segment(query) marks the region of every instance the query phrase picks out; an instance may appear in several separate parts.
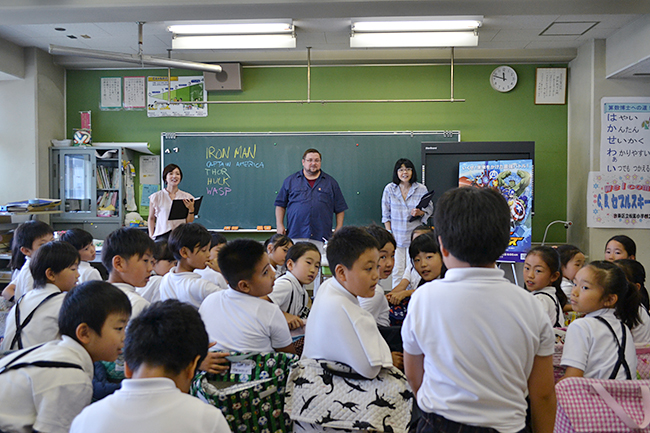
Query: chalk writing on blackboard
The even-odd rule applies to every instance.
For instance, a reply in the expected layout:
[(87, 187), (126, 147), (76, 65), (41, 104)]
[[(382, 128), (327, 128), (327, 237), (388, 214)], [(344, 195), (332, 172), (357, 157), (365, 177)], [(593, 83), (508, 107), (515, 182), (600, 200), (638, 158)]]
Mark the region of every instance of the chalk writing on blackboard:
[(237, 177), (245, 175), (245, 171), (236, 169), (264, 169), (264, 161), (256, 160), (257, 152), (257, 144), (251, 146), (221, 147), (222, 148), (211, 146), (206, 147), (205, 160), (206, 158), (205, 169), (206, 191), (207, 196), (224, 197), (233, 192), (236, 191)]

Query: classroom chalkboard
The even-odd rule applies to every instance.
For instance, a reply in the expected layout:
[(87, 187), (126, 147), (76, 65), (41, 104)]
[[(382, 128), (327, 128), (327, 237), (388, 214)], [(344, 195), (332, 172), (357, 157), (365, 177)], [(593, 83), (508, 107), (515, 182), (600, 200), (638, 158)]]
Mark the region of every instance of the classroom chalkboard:
[(335, 178), (339, 184), (349, 208), (345, 213), (344, 225), (366, 225), (381, 222), (381, 197), (385, 185), (392, 181), (392, 171), (397, 158), (409, 158), (417, 167), (422, 163), (420, 155), (421, 143), (429, 141), (460, 141), (460, 133), (456, 131), (434, 132), (378, 132), (356, 133), (333, 132), (299, 133), (163, 133), (161, 137), (162, 168), (171, 162), (181, 167), (183, 174), (180, 189), (197, 197), (203, 195), (203, 201), (197, 221), (209, 229), (222, 229), (226, 226), (237, 226), (241, 229), (252, 229), (263, 225), (276, 227), (274, 201), (285, 177), (302, 169), (301, 160), (304, 151), (310, 148), (317, 148), (322, 153), (322, 170)]

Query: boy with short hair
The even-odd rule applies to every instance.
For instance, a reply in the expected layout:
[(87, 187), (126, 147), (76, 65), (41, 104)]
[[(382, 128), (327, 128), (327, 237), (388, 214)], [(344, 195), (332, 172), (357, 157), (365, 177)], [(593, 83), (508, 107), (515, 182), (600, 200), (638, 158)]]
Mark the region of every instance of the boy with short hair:
[(136, 288), (137, 293), (151, 303), (155, 302), (160, 300), (160, 292), (159, 290), (162, 279), (171, 269), (177, 265), (177, 261), (168, 246), (167, 239), (161, 240), (155, 242), (156, 248), (153, 255), (153, 271), (145, 287), (140, 288)]
[(221, 249), (227, 242), (225, 236), (217, 232), (210, 232), (211, 238), (210, 252), (208, 260), (204, 269), (195, 269), (194, 272), (198, 274), (203, 278), (217, 285), (222, 290), (228, 289), (228, 284), (221, 272), (218, 263), (218, 254)]
[(173, 299), (154, 303), (130, 322), (124, 345), (125, 368), (128, 379), (123, 380), (121, 390), (85, 408), (72, 424), (71, 433), (107, 433), (131, 431), (136, 432), (141, 431), (199, 433), (229, 433), (230, 429), (224, 417), (219, 409), (187, 394), (197, 366), (207, 354), (208, 337), (199, 313), (190, 305)]
[(323, 359), (345, 363), (358, 373), (369, 379), (375, 378), (383, 367), (389, 367), (393, 365), (390, 349), (378, 330), (374, 317), (360, 306), (357, 297), (373, 298), (379, 278), (378, 269), (380, 244), (362, 228), (347, 226), (336, 231), (328, 243), (327, 257), (334, 276), (322, 285), (312, 307), (306, 329), (303, 358)]
[[(526, 432), (526, 396), (530, 397), (533, 432), (553, 432), (556, 408), (552, 364), (554, 336), (549, 319), (536, 299), (504, 278), (504, 272), (494, 265), (509, 243), (510, 211), (506, 200), (495, 190), (466, 187), (448, 191), (438, 201), (434, 219), (444, 263), (448, 269), (444, 278), (424, 284), (413, 294), (402, 330), (405, 371), (423, 414), (417, 427), (418, 432), (477, 431)], [(459, 310), (466, 312), (462, 320), (457, 319)]]
[[(392, 234), (382, 227), (377, 225), (372, 225), (365, 228), (367, 232), (377, 240), (380, 246), (379, 251), (379, 280), (385, 280), (392, 281), (392, 273), (395, 261), (396, 242)], [(371, 298), (358, 297), (359, 303), (362, 308), (372, 314), (375, 319), (378, 326), (385, 327), (390, 326), (389, 315), (389, 305), (383, 288), (379, 282), (375, 289), (375, 295)]]
[(109, 273), (108, 281), (123, 291), (128, 297), (132, 305), (133, 312), (131, 317), (136, 317), (142, 310), (148, 306), (149, 302), (136, 292), (136, 287), (145, 287), (151, 274), (155, 243), (145, 232), (135, 228), (122, 227), (108, 235), (102, 247), (102, 262)]
[(218, 258), (219, 266), (229, 284), (229, 289), (209, 295), (199, 309), (211, 341), (216, 341), (218, 349), (241, 352), (279, 352), (296, 353), (289, 328), (282, 312), (278, 306), (260, 298), (272, 293), (275, 274), (262, 243), (249, 239), (237, 239), (227, 243), (220, 252)]
[(204, 269), (210, 253), (211, 236), (205, 227), (197, 223), (185, 223), (175, 228), (171, 233), (168, 240), (169, 248), (178, 262), (176, 268), (169, 271), (162, 279), (159, 290), (160, 294), (160, 300), (175, 299), (191, 304), (197, 309), (208, 295), (221, 290), (218, 286), (208, 280), (202, 279), (200, 275), (194, 272), (195, 269)]
[(74, 246), (80, 254), (80, 261), (78, 269), (80, 275), (79, 279), (79, 283), (92, 280), (102, 280), (99, 270), (93, 267), (89, 262), (95, 260), (96, 254), (96, 250), (93, 242), (93, 238), (92, 234), (84, 230), (77, 228), (67, 230), (60, 238), (60, 240), (67, 242)]
[(59, 317), (59, 327), (62, 339), (19, 351), (7, 356), (0, 361), (0, 431), (13, 432), (68, 433), (72, 421), (91, 400), (92, 390), (93, 361), (114, 361), (122, 349), (126, 327), (132, 306), (124, 293), (109, 283), (98, 281), (91, 281), (77, 286), (66, 294)]

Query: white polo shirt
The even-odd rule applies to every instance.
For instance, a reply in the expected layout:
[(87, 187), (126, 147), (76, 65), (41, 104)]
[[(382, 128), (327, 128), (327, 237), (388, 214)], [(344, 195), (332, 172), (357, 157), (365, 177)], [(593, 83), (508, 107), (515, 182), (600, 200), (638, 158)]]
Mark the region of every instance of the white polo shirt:
[[(440, 415), (455, 422), (493, 428), (503, 433), (517, 432), (524, 428), (527, 405), (528, 382), (535, 356), (549, 356), (553, 354), (555, 340), (551, 324), (540, 303), (524, 290), (504, 279), (504, 271), (496, 268), (455, 268), (447, 271), (444, 279), (438, 279), (420, 286), (411, 297), (406, 318), (402, 327), (403, 351), (412, 355), (424, 355), (424, 374), (421, 386), (417, 394), (417, 403), (423, 411)], [(459, 312), (463, 312), (463, 317), (459, 320)]]
[(118, 432), (193, 433), (230, 433), (229, 427), (224, 417), (219, 409), (179, 390), (171, 379), (162, 378), (129, 379), (122, 381), (121, 388), (114, 393), (87, 407), (74, 419), (70, 433), (114, 433)]
[(29, 268), (30, 261), (30, 257), (26, 256), (24, 264), (14, 279), (10, 284), (15, 284), (15, 292), (14, 299), (17, 300), (22, 296), (29, 291), (33, 289), (34, 284), (33, 277)]
[[(59, 339), (59, 328), (58, 324), (59, 312), (65, 296), (56, 285), (48, 283), (42, 288), (32, 290), (25, 294), (17, 305), (13, 306), (7, 315), (4, 336), (0, 349), (1, 351), (18, 350), (18, 343), (11, 347), (10, 346), (16, 334), (16, 324), (15, 317), (16, 309), (20, 308), (20, 320), (23, 324), (29, 314), (36, 309), (30, 322), (22, 329), (21, 336), (24, 349), (35, 345)], [(54, 293), (58, 294), (43, 303), (40, 307), (36, 308), (43, 300)]]
[[(86, 405), (90, 404), (93, 390), (92, 386), (93, 364), (90, 356), (84, 347), (71, 338), (63, 335), (62, 340), (49, 342), (20, 359), (17, 363), (40, 361), (58, 361), (71, 363), (81, 366), (83, 370), (72, 368), (47, 368), (31, 367), (8, 371), (0, 375), (0, 430), (7, 432), (31, 433), (32, 429), (38, 431), (52, 433), (67, 433), (73, 420)], [(21, 351), (3, 358), (0, 362), (0, 367), (6, 365)]]
[(203, 301), (211, 294), (220, 291), (220, 287), (209, 281), (201, 278), (199, 274), (192, 272), (183, 272), (177, 273), (175, 269), (171, 269), (162, 279), (159, 290), (160, 296), (160, 300), (173, 299), (177, 299), (182, 302), (188, 303), (198, 309)]
[(217, 343), (214, 349), (221, 350), (243, 352), (273, 352), (277, 348), (284, 348), (293, 342), (287, 322), (278, 306), (267, 301), (229, 288), (229, 289), (209, 295), (201, 305), (199, 312), (205, 324), (210, 340)]
[[(611, 326), (616, 333), (619, 343), (622, 344), (622, 332), (621, 323), (614, 314), (615, 309), (603, 308), (587, 314), (584, 318), (573, 321), (569, 326), (567, 330), (561, 363), (564, 366), (577, 368), (583, 371), (583, 376), (589, 378), (608, 379), (611, 374), (618, 359), (617, 346), (612, 333), (607, 326), (594, 317), (600, 316), (604, 318)], [(633, 338), (629, 329), (624, 325), (624, 330), (626, 334), (625, 357), (630, 369), (633, 380), (636, 376), (637, 357)], [(621, 366), (615, 379), (626, 379), (625, 369)]]
[(306, 326), (305, 340), (302, 358), (321, 359), (345, 363), (358, 373), (368, 378), (375, 378), (382, 367), (392, 367), (392, 358), (390, 350), (386, 342), (379, 332), (374, 317), (369, 313), (360, 307), (357, 297), (344, 288), (333, 276), (320, 286), (318, 295), (313, 303), (308, 322)]
[(305, 306), (309, 306), (309, 295), (297, 278), (288, 270), (284, 275), (275, 280), (272, 293), (268, 295), (272, 302), (280, 307), (282, 311), (298, 316)]
[(99, 281), (103, 281), (99, 270), (94, 267), (89, 263), (85, 261), (80, 261), (79, 263), (78, 270), (80, 275), (78, 281), (79, 285), (80, 284), (87, 281), (93, 281), (95, 280)]
[(635, 344), (650, 344), (650, 316), (644, 306), (640, 304), (639, 309), (639, 316), (642, 322), (636, 326), (631, 330)]
[(111, 283), (116, 287), (122, 290), (128, 297), (132, 307), (132, 311), (130, 319), (132, 319), (139, 315), (142, 311), (150, 305), (150, 302), (149, 302), (136, 292), (136, 290), (132, 285), (125, 283)]
[(374, 318), (378, 326), (386, 327), (390, 326), (389, 313), (390, 308), (383, 289), (379, 284), (375, 289), (375, 295), (371, 298), (366, 298), (358, 297), (359, 304), (362, 308), (370, 313)]
[(557, 297), (555, 287), (549, 286), (542, 289), (531, 292), (541, 303), (550, 320), (552, 325), (555, 326), (557, 320), (559, 324), (559, 327), (564, 327), (565, 319), (563, 309)]
[(195, 269), (194, 272), (200, 275), (204, 279), (209, 281), (218, 286), (220, 290), (225, 290), (228, 288), (228, 284), (224, 276), (220, 272), (216, 271), (208, 266), (203, 269)]
[(160, 294), (159, 290), (160, 286), (163, 276), (157, 275), (151, 275), (145, 287), (139, 287), (135, 288), (136, 292), (146, 300), (152, 303), (160, 300)]

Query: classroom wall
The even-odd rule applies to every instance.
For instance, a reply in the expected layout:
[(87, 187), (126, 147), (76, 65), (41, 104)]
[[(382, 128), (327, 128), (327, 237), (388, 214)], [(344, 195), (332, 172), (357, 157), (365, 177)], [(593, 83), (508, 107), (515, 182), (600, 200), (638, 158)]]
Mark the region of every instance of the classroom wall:
[[(533, 234), (534, 241), (541, 241), (546, 224), (554, 219), (566, 219), (567, 105), (538, 106), (534, 105), (535, 70), (537, 66), (549, 67), (545, 65), (513, 65), (519, 76), (517, 87), (506, 95), (496, 92), (489, 86), (489, 75), (496, 65), (457, 65), (455, 69), (455, 97), (467, 99), (463, 103), (304, 104), (210, 105), (208, 118), (147, 118), (145, 111), (98, 111), (101, 76), (150, 75), (166, 75), (166, 70), (67, 71), (67, 136), (72, 137), (73, 129), (80, 126), (79, 111), (92, 110), (93, 140), (101, 142), (148, 141), (155, 152), (159, 151), (161, 132), (226, 131), (353, 131), (460, 130), (462, 141), (536, 141), (536, 177), (558, 188), (537, 188)], [(450, 67), (443, 65), (403, 66), (321, 67), (312, 69), (311, 99), (363, 99), (450, 98)], [(306, 67), (259, 67), (242, 69), (243, 92), (209, 93), (209, 100), (251, 100), (306, 99), (307, 93)], [(552, 242), (564, 242), (566, 234), (563, 228), (555, 226), (549, 231), (548, 240)], [(391, 180), (392, 167), (377, 167), (386, 172), (386, 184)], [(295, 170), (300, 169), (300, 155), (295, 156)], [(322, 170), (327, 171), (327, 166), (337, 162), (326, 160)], [(176, 71), (183, 75), (197, 75), (190, 71)], [(380, 197), (376, 197), (378, 213), (380, 208)]]
[[(612, 96), (650, 96), (650, 79), (606, 79), (606, 44), (604, 40), (595, 40), (587, 43), (579, 49), (577, 58), (570, 63), (572, 84), (569, 94), (569, 132), (568, 149), (569, 161), (568, 188), (568, 217), (578, 223), (577, 227), (569, 229), (568, 242), (573, 243), (584, 249), (590, 260), (602, 260), (606, 241), (613, 235), (626, 234), (637, 242), (637, 259), (647, 265), (650, 261), (650, 245), (648, 241), (649, 230), (635, 229), (599, 229), (586, 227), (586, 187), (588, 171), (599, 171), (600, 165), (601, 98)], [(585, 159), (588, 155), (588, 161), (580, 161), (581, 157)]]
[(0, 80), (12, 80), (24, 78), (25, 72), (25, 61), (23, 48), (8, 41), (0, 39), (0, 59), (3, 59), (0, 63)]
[[(0, 191), (0, 203), (39, 197), (49, 197), (49, 186), (48, 182), (49, 166), (47, 149), (52, 138), (62, 138), (65, 132), (64, 87), (64, 70), (52, 63), (52, 57), (43, 51), (35, 48), (28, 48), (24, 50), (25, 70), (25, 78), (16, 80), (0, 81), (0, 123), (0, 183), (3, 187)], [(0, 63), (5, 58), (0, 55)]]

